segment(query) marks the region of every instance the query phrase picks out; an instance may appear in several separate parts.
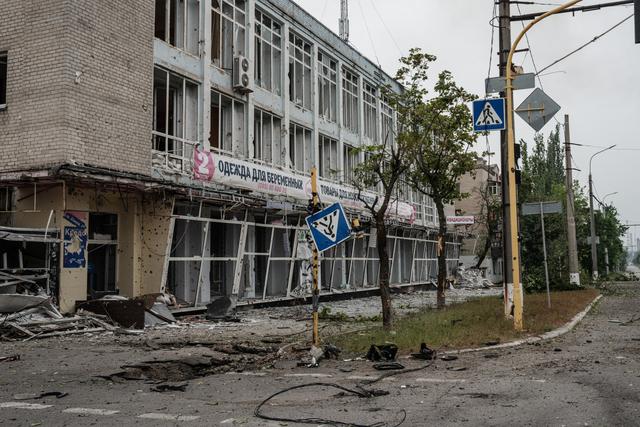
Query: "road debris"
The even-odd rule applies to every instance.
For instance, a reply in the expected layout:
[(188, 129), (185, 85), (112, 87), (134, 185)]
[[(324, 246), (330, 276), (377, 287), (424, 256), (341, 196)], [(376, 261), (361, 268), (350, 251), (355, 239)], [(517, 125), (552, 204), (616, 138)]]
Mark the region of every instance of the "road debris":
[(392, 370), (401, 370), (405, 369), (405, 366), (399, 363), (395, 362), (383, 362), (381, 363), (377, 363), (373, 365), (373, 368), (377, 370), (383, 370), (381, 371)]
[(458, 357), (454, 355), (442, 355), (440, 359), (444, 361), (454, 361), (458, 359)]
[(181, 383), (164, 383), (156, 385), (152, 387), (151, 386), (151, 391), (158, 392), (163, 392), (176, 391), (185, 392), (188, 385), (187, 381)]
[(390, 343), (380, 345), (376, 345), (372, 344), (366, 356), (366, 359), (371, 361), (378, 362), (385, 360), (388, 361), (395, 361), (398, 350), (397, 345)]
[(55, 397), (59, 399), (68, 396), (69, 394), (65, 392), (51, 391), (53, 392), (31, 393), (21, 393), (13, 395), (13, 399), (18, 400), (31, 400), (40, 399), (46, 397)]
[(19, 354), (15, 354), (17, 355), (5, 356), (0, 357), (0, 362), (18, 361), (20, 360), (20, 356)]
[(435, 359), (436, 355), (436, 351), (427, 347), (426, 343), (422, 342), (420, 346), (420, 351), (417, 353), (413, 353), (412, 352), (411, 357), (418, 359), (425, 360), (431, 360)]

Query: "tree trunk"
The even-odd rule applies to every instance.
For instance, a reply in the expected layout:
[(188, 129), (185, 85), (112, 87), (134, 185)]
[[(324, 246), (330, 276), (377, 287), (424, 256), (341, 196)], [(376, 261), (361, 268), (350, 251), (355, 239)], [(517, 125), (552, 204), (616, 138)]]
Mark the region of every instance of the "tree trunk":
[(439, 221), (437, 244), (437, 262), (438, 266), (437, 287), (437, 308), (444, 308), (445, 304), (445, 287), (447, 274), (446, 257), (446, 233), (447, 229), (446, 218), (444, 211), (444, 205), (442, 201), (436, 199), (434, 201), (438, 213)]
[(489, 235), (490, 234), (487, 234), (484, 245), (482, 251), (478, 256), (478, 260), (475, 267), (476, 269), (480, 269), (481, 266), (486, 257), (487, 254), (491, 246), (491, 240), (492, 240)]
[(385, 330), (391, 330), (393, 323), (393, 312), (391, 303), (390, 282), (390, 269), (389, 256), (387, 246), (387, 229), (384, 216), (386, 209), (380, 211), (376, 217), (376, 243), (379, 261), (379, 282), (382, 310), (383, 326)]

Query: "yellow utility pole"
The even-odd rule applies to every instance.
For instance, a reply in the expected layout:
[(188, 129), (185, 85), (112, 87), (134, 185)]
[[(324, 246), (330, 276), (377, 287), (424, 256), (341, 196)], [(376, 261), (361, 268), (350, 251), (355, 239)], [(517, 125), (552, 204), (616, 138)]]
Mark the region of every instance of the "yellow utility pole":
[[(318, 315), (319, 295), (318, 273), (319, 265), (319, 256), (317, 247), (313, 245), (312, 275), (313, 281), (312, 306), (313, 311), (312, 315), (313, 319), (313, 344), (316, 346), (320, 346), (318, 324), (319, 319)], [(313, 167), (311, 171), (312, 207), (312, 213), (316, 213), (319, 202), (317, 183), (317, 168)]]
[(519, 248), (518, 235), (518, 225), (515, 168), (515, 146), (514, 123), (513, 88), (513, 75), (512, 66), (513, 56), (519, 43), (527, 32), (537, 23), (550, 16), (558, 13), (580, 2), (582, 0), (572, 0), (538, 17), (530, 23), (523, 29), (515, 40), (510, 50), (506, 65), (506, 92), (507, 126), (508, 164), (509, 197), (511, 244), (513, 249), (513, 255), (511, 260), (513, 275), (514, 326), (517, 331), (521, 331), (524, 327), (523, 318), (523, 296), (518, 256), (520, 252), (514, 248)]

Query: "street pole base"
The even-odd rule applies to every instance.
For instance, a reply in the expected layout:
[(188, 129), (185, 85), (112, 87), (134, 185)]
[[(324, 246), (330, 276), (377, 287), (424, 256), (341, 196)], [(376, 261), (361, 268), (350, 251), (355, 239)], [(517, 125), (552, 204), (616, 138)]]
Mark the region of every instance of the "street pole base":
[(581, 286), (580, 279), (580, 274), (578, 273), (570, 273), (569, 277), (569, 281), (571, 285), (579, 287)]

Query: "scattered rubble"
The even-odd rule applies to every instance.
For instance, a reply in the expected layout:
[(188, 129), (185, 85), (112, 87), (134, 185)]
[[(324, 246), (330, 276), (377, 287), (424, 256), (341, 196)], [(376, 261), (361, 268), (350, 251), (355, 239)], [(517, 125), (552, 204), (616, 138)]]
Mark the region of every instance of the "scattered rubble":
[(453, 282), (456, 286), (460, 287), (469, 288), (481, 288), (488, 289), (494, 287), (494, 284), (483, 276), (482, 270), (475, 268), (466, 268), (460, 264), (456, 270), (455, 279)]
[(413, 353), (412, 352), (411, 357), (418, 359), (425, 360), (432, 360), (436, 358), (436, 351), (427, 347), (426, 343), (422, 342), (420, 346), (420, 351), (417, 353)]
[(378, 362), (385, 360), (388, 361), (395, 361), (398, 350), (397, 345), (393, 344), (374, 345), (372, 344), (366, 356), (367, 360)]

